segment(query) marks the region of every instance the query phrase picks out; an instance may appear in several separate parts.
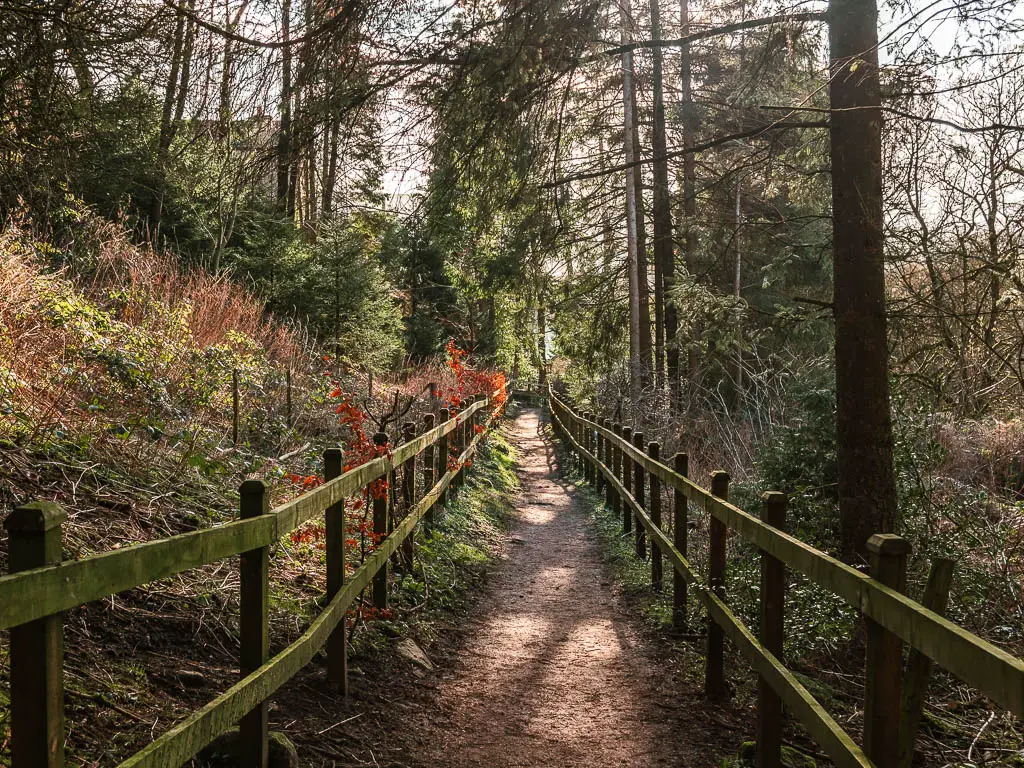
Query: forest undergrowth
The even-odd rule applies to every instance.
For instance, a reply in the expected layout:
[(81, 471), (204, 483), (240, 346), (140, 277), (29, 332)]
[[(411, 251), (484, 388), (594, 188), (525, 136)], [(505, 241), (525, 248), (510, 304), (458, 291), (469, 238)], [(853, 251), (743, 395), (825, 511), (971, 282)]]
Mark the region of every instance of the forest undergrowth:
[[(322, 482), (322, 451), (340, 445), (346, 466), (355, 466), (399, 443), (405, 422), (422, 432), (425, 415), (464, 408), (477, 395), (505, 391), (502, 375), (472, 368), (467, 353), (450, 343), (444, 358), (388, 372), (366, 364), (357, 347), (322, 343), (306, 335), (301, 325), (272, 317), (260, 297), (228, 277), (185, 268), (173, 258), (132, 244), (120, 227), (88, 218), (75, 245), (64, 251), (13, 226), (0, 240), (0, 517), (22, 502), (54, 500), (66, 509), (63, 558), (70, 559), (211, 526), (237, 518), (239, 483), (253, 476), (266, 482), (274, 506)], [(74, 763), (106, 766), (127, 756), (237, 680), (238, 565), (234, 558), (72, 610), (65, 615), (67, 749)], [(430, 620), (453, 610), (499, 546), (509, 496), (515, 486), (510, 445), (497, 435), (484, 448), (472, 481), (439, 517), (437, 535), (419, 537), (412, 570), (392, 580), (392, 607), (381, 613), (360, 599), (346, 622), (354, 641), (356, 677), (361, 659), (383, 650), (391, 639), (416, 632), (430, 641)], [(323, 521), (308, 524), (277, 543), (272, 559), (270, 633), (273, 653), (298, 637), (321, 606), (325, 590)], [(365, 493), (346, 503), (347, 561), (352, 569), (375, 547)], [(0, 765), (10, 764), (9, 706), (0, 700)], [(0, 678), (6, 691), (9, 659), (6, 637), (0, 644)], [(397, 502), (397, 486), (379, 481), (368, 493), (389, 493)], [(7, 570), (6, 539), (0, 547), (0, 573)], [(383, 447), (372, 440), (377, 431), (388, 436)]]
[[(914, 546), (908, 566), (908, 594), (920, 600), (933, 558), (948, 557), (957, 562), (947, 617), (1018, 656), (1024, 651), (1024, 620), (1020, 611), (1024, 548), (1021, 541), (1020, 457), (1024, 454), (1024, 434), (1017, 420), (958, 421), (918, 410), (897, 407), (897, 467), (902, 499), (900, 531)], [(707, 488), (710, 471), (723, 468), (731, 473), (730, 501), (757, 515), (762, 491), (781, 489), (789, 493), (788, 532), (830, 553), (838, 550), (835, 484), (834, 403), (830, 389), (808, 387), (789, 407), (788, 420), (764, 431), (752, 426), (749, 414), (693, 409), (685, 422), (653, 407), (641, 408), (645, 440), (660, 440), (662, 457), (680, 451), (690, 455), (691, 478)], [(859, 733), (863, 714), (864, 627), (856, 612), (836, 596), (790, 570), (787, 587), (786, 658), (802, 682), (850, 733)], [(933, 673), (917, 746), (921, 766), (1024, 766), (1024, 733), (1012, 715), (993, 708), (984, 696), (938, 668)], [(587, 492), (596, 529), (619, 582), (651, 625), (679, 641), (681, 653), (700, 651), (706, 621), (701, 606), (690, 596), (689, 614), (696, 621), (684, 630), (672, 627), (672, 584), (667, 577), (662, 593), (650, 590), (650, 562), (636, 559), (633, 541), (595, 493)], [(728, 542), (727, 595), (733, 610), (752, 628), (759, 623), (759, 552), (734, 534)], [(727, 673), (735, 705), (756, 713), (756, 676), (735, 652)], [(690, 505), (688, 538), (690, 561), (706, 579), (708, 515)], [(823, 763), (829, 763), (800, 729), (791, 725), (787, 735), (790, 746)], [(671, 510), (671, 493), (663, 491), (663, 510)], [(751, 752), (738, 746), (737, 766)], [(595, 402), (581, 397), (582, 410)]]

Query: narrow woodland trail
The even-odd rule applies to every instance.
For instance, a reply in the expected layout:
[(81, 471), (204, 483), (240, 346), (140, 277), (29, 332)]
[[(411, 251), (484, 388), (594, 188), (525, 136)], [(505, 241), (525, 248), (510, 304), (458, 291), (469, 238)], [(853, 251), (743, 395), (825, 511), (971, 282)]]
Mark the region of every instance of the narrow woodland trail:
[(442, 767), (623, 766), (677, 765), (697, 768), (719, 764), (725, 725), (692, 684), (683, 681), (679, 654), (660, 655), (626, 611), (625, 601), (616, 593), (586, 514), (579, 507), (573, 487), (559, 477), (556, 454), (537, 411), (530, 408), (517, 417), (512, 435), (519, 453), (521, 493), (509, 556), (491, 580), (453, 667), (441, 673), (439, 705), (429, 716), (429, 735), (418, 757), (423, 765)]

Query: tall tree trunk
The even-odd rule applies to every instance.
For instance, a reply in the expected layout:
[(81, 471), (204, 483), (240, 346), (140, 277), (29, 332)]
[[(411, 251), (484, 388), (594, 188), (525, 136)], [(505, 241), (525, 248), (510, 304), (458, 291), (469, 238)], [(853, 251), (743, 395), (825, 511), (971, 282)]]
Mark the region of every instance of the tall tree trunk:
[(889, 394), (888, 361), (883, 250), (883, 217), (881, 139), (882, 122), (877, 49), (877, 9), (875, 0), (831, 0), (829, 9), (830, 31), (830, 115), (835, 305), (838, 488), (843, 556), (849, 560), (865, 555), (867, 538), (874, 533), (892, 531), (896, 516), (896, 490), (893, 465), (893, 441)]
[[(734, 239), (735, 251), (733, 285), (733, 295), (738, 301), (742, 296), (742, 229), (743, 225), (742, 210), (742, 180), (737, 178), (735, 198), (735, 232)], [(744, 394), (743, 344), (742, 328), (737, 328), (737, 341), (735, 383), (735, 406), (742, 405)]]
[[(612, 269), (612, 265), (615, 252), (614, 230), (608, 207), (601, 205), (602, 215), (601, 223), (602, 233), (602, 272), (609, 273)], [(606, 166), (606, 151), (604, 135), (599, 134), (599, 166), (603, 171)]]
[(172, 130), (177, 91), (183, 53), (186, 17), (184, 13), (178, 13), (173, 39), (169, 76), (165, 88), (157, 146), (156, 180), (154, 186), (154, 193), (149, 216), (149, 229), (151, 241), (156, 243), (158, 239), (165, 185), (166, 166), (173, 137)]
[[(291, 100), (292, 96), (292, 61), (291, 46), (287, 45), (282, 49), (282, 82), (280, 102), (280, 126), (278, 136), (277, 159), (277, 197), (279, 209), (286, 213), (288, 206), (288, 196), (292, 150), (291, 146), (292, 118)], [(282, 42), (288, 42), (290, 38), (291, 0), (282, 0)]]
[[(191, 69), (195, 38), (196, 24), (190, 15), (186, 22), (186, 29), (181, 56), (181, 68), (180, 81), (176, 94), (176, 101), (172, 123), (172, 133), (180, 125), (183, 118), (191, 80)], [(188, 0), (185, 7), (189, 13), (195, 10), (195, 0)]]
[[(232, 115), (231, 106), (231, 72), (233, 64), (233, 42), (231, 38), (224, 36), (223, 41), (222, 66), (220, 87), (219, 118), (220, 132), (221, 136), (227, 136)], [(230, 0), (225, 0), (225, 26), (229, 31), (233, 31), (233, 26), (231, 22), (230, 5)]]
[[(695, 156), (691, 151), (683, 155), (682, 211), (681, 222), (683, 253), (683, 261), (690, 275), (696, 275), (696, 162)], [(695, 141), (696, 113), (692, 95), (692, 61), (690, 43), (685, 43), (681, 48), (681, 69), (680, 76), (683, 119), (683, 148), (693, 148)], [(669, 336), (667, 359), (670, 380), (675, 387), (677, 404), (682, 391), (681, 382), (682, 373), (679, 362), (680, 352), (678, 344), (672, 344)], [(690, 34), (689, 0), (680, 0), (680, 36), (685, 37)], [(687, 366), (689, 378), (692, 384), (698, 376), (699, 358), (692, 346), (688, 353)]]
[[(675, 336), (678, 323), (674, 304), (670, 297), (674, 284), (675, 269), (667, 152), (666, 123), (663, 88), (663, 49), (657, 46), (653, 50), (653, 97), (654, 105), (652, 147), (655, 160), (653, 164), (654, 203), (654, 256), (656, 267), (656, 369), (659, 386), (662, 382), (664, 367), (668, 358), (665, 347), (668, 340)], [(660, 6), (658, 0), (651, 0), (651, 39), (661, 40)], [(678, 374), (678, 354), (669, 363), (669, 380), (674, 382)]]
[(296, 214), (296, 207), (301, 159), (301, 150), (304, 139), (304, 131), (305, 127), (302, 121), (302, 88), (297, 84), (294, 93), (293, 111), (294, 119), (291, 134), (291, 144), (288, 159), (288, 174), (286, 204), (286, 214), (289, 219), (294, 219)]
[[(643, 166), (637, 166), (634, 173), (636, 218), (637, 260), (639, 319), (640, 328), (639, 347), (641, 386), (645, 388), (650, 387), (653, 365), (652, 330), (650, 300), (650, 289), (648, 273), (647, 238), (645, 207), (643, 191)], [(632, 102), (634, 159), (639, 160), (642, 156), (639, 130), (638, 103), (635, 72), (631, 78), (631, 94)]]
[[(623, 51), (622, 58), (624, 124), (624, 154), (627, 167), (625, 174), (627, 241), (627, 269), (629, 288), (630, 385), (633, 402), (638, 403), (642, 389), (640, 346), (641, 327), (640, 316), (640, 293), (638, 271), (637, 225), (638, 225), (635, 169), (632, 165), (635, 159), (634, 136), (634, 122), (632, 72), (632, 55), (630, 51)], [(621, 35), (622, 44), (631, 43), (629, 0), (619, 0)]]
[(328, 156), (324, 177), (322, 195), (322, 207), (324, 216), (329, 218), (333, 208), (333, 199), (336, 182), (339, 144), (340, 116), (334, 114), (330, 128), (330, 134), (326, 142), (326, 152)]
[(542, 388), (546, 386), (547, 382), (547, 378), (546, 359), (547, 355), (546, 346), (546, 335), (547, 331), (546, 322), (546, 311), (543, 293), (538, 297), (537, 320), (537, 345), (539, 365), (539, 382)]

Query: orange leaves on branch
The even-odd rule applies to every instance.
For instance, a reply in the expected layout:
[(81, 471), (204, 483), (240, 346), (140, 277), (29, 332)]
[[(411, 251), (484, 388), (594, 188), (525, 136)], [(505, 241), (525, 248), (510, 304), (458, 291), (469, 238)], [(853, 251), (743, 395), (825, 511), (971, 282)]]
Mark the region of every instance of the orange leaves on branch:
[(386, 498), (389, 490), (389, 484), (387, 480), (382, 478), (372, 482), (370, 485), (370, 494), (373, 499), (377, 500)]
[(296, 474), (289, 474), (285, 476), (288, 481), (294, 485), (300, 485), (303, 491), (309, 490), (323, 484), (323, 479), (317, 476), (313, 475), (304, 476)]
[(295, 544), (304, 544), (312, 546), (322, 550), (325, 549), (326, 528), (323, 523), (314, 523), (305, 526), (291, 533), (290, 540)]
[(458, 347), (452, 338), (446, 343), (446, 365), (456, 376), (456, 387), (444, 393), (445, 407), (458, 410), (473, 396), (481, 394), (490, 398), (494, 409), (500, 408), (507, 399), (507, 390), (505, 374), (500, 371), (477, 371), (468, 364), (468, 352)]

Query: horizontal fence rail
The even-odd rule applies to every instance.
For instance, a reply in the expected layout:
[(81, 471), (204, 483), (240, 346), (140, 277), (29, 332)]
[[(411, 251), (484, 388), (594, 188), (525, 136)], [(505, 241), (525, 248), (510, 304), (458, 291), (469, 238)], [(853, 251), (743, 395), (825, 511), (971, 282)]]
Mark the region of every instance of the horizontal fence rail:
[[(554, 429), (581, 464), (582, 475), (602, 491), (611, 510), (622, 513), (624, 534), (636, 526), (637, 554), (644, 557), (643, 534), (651, 539), (652, 583), (660, 585), (662, 556), (670, 562), (677, 578), (674, 617), (684, 623), (686, 589), (697, 597), (709, 616), (705, 669), (707, 693), (714, 698), (724, 692), (722, 638), (728, 637), (759, 674), (757, 763), (760, 768), (780, 765), (782, 703), (838, 766), (909, 767), (917, 721), (901, 713), (902, 645), (929, 658), (1018, 717), (1024, 717), (1024, 662), (902, 594), (909, 546), (900, 536), (876, 535), (869, 542), (873, 573), (865, 574), (783, 532), (786, 496), (778, 493), (764, 494), (762, 520), (728, 502), (728, 474), (714, 472), (710, 492), (687, 477), (687, 456), (677, 453), (672, 469), (658, 460), (659, 446), (652, 442), (644, 453), (642, 436), (633, 435), (629, 428), (573, 411), (553, 393), (548, 394)], [(781, 657), (785, 567), (794, 569), (847, 602), (868, 620), (864, 744), (862, 750), (786, 667)], [(762, 551), (761, 628), (756, 635), (727, 606), (724, 589), (726, 535), (731, 530)], [(706, 509), (711, 519), (707, 584), (702, 582), (686, 554), (687, 503)], [(661, 483), (675, 492), (674, 535), (671, 539), (661, 525)], [(651, 494), (645, 505), (644, 483), (650, 483)], [(915, 690), (917, 708), (923, 694)]]
[[(239, 723), (246, 765), (265, 766), (268, 747), (267, 702), (271, 695), (312, 660), (316, 653), (327, 646), (329, 679), (347, 693), (345, 615), (364, 590), (373, 584), (375, 607), (385, 608), (388, 563), (424, 517), (431, 526), (433, 507), (464, 480), (464, 468), (504, 410), (504, 400), (493, 397), (481, 397), (454, 416), (442, 408), (443, 423), (435, 427), (433, 413), (424, 419), (425, 432), (415, 437), (415, 424), (406, 424), (406, 441), (386, 455), (341, 473), (341, 453), (336, 448), (325, 452), (325, 483), (274, 510), (267, 509), (265, 486), (259, 481), (246, 481), (241, 488), (241, 519), (227, 524), (60, 563), (62, 508), (48, 501), (24, 505), (9, 516), (11, 574), (0, 578), (0, 629), (11, 629), (11, 767), (34, 766), (60, 768), (64, 763), (62, 613), (92, 601), (235, 556), (240, 556), (240, 627), (242, 680), (122, 763), (121, 768), (178, 766), (193, 757), (229, 728)], [(271, 658), (268, 652), (269, 546), (304, 524), (326, 515), (326, 551), (329, 603), (298, 640)], [(374, 501), (374, 532), (382, 540), (351, 575), (345, 569), (344, 501), (378, 480), (391, 478), (399, 467), (406, 467), (402, 492), (407, 514), (388, 531), (389, 493)], [(415, 499), (417, 459), (423, 455), (424, 493)]]

